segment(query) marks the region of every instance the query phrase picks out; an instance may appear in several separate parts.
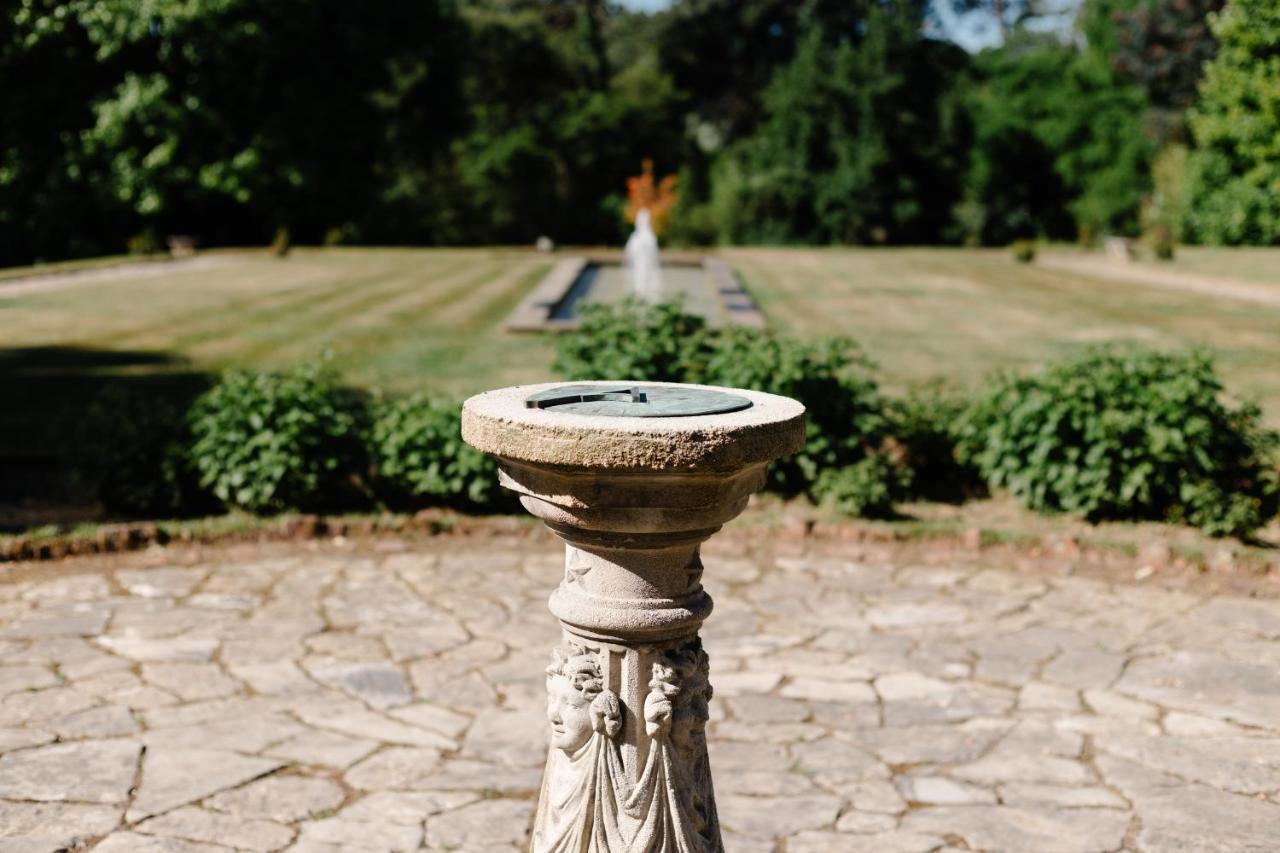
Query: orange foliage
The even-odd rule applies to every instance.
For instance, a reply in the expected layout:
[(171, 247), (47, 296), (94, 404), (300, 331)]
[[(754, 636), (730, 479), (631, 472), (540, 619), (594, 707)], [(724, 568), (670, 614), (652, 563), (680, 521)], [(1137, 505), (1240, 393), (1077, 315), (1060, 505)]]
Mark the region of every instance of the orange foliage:
[(661, 235), (665, 230), (678, 197), (676, 186), (678, 179), (674, 174), (664, 177), (655, 185), (652, 159), (646, 158), (643, 162), (643, 174), (627, 179), (628, 207), (626, 215), (628, 223), (634, 223), (640, 209), (649, 209), (651, 224), (655, 233)]

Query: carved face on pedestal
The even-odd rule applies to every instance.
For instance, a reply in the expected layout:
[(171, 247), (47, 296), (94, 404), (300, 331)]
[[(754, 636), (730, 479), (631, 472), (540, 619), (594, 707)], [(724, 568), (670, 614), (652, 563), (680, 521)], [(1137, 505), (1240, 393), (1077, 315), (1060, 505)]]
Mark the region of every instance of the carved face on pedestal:
[(571, 754), (575, 753), (587, 743), (593, 732), (593, 723), (590, 711), (590, 699), (565, 675), (553, 675), (548, 680), (548, 705), (547, 714), (552, 730), (552, 742), (555, 747)]
[(553, 650), (553, 661), (546, 671), (548, 696), (547, 716), (551, 725), (553, 746), (571, 755), (586, 745), (595, 730), (607, 727), (604, 718), (616, 716), (616, 709), (593, 709), (593, 701), (599, 705), (604, 688), (599, 662), (595, 654), (580, 647), (571, 645)]

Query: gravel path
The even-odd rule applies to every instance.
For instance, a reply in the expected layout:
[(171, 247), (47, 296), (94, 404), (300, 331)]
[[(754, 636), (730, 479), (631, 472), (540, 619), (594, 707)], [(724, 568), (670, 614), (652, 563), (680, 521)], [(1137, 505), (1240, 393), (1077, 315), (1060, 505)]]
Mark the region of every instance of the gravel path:
[(26, 295), (64, 289), (68, 287), (124, 279), (141, 279), (167, 276), (179, 273), (203, 270), (227, 263), (231, 259), (225, 257), (200, 257), (178, 260), (125, 262), (108, 266), (54, 273), (41, 273), (23, 277), (0, 280), (0, 298)]
[[(161, 553), (129, 557), (109, 569), (51, 575), (19, 571), (0, 591), (0, 850), (30, 853), (82, 847), (102, 851), (515, 851), (523, 849), (545, 754), (543, 666), (557, 632), (544, 601), (562, 571), (562, 556), (549, 539), (454, 542), (446, 537), (406, 550), (401, 542), (362, 551), (217, 552), (190, 566)], [(1280, 837), (1280, 603), (998, 568), (965, 557), (927, 566), (890, 547), (842, 543), (762, 552), (726, 533), (707, 553), (707, 583), (718, 604), (705, 632), (716, 695), (709, 734), (727, 850), (736, 853), (828, 853), (940, 851), (1273, 851)]]
[(1147, 268), (1137, 264), (1120, 262), (1096, 255), (1053, 253), (1041, 253), (1036, 260), (1036, 265), (1096, 278), (1218, 297), (1223, 297), (1271, 305), (1280, 305), (1280, 286), (1256, 283), (1233, 278), (1185, 272), (1171, 269), (1165, 270)]

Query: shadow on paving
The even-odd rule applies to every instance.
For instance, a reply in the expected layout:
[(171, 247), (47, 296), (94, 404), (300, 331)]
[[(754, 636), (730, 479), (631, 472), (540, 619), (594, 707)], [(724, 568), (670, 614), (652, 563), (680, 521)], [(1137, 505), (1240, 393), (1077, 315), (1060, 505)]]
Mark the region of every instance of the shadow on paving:
[(0, 504), (67, 501), (85, 503), (70, 479), (66, 461), (68, 445), (79, 437), (95, 432), (95, 424), (84, 419), (110, 415), (95, 412), (90, 404), (101, 396), (116, 393), (144, 395), (177, 407), (185, 407), (211, 384), (211, 375), (188, 369), (189, 362), (180, 356), (160, 351), (98, 349), (69, 346), (0, 349), (0, 473)]

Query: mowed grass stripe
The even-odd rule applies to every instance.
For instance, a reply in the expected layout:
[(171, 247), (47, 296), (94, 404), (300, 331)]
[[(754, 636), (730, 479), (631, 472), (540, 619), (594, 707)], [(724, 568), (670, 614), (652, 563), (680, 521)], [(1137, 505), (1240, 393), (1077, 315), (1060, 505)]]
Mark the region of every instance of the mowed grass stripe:
[[(324, 338), (333, 329), (348, 323), (362, 311), (407, 289), (411, 292), (433, 292), (440, 288), (450, 289), (464, 271), (465, 260), (448, 266), (450, 274), (441, 279), (423, 279), (421, 270), (403, 271), (380, 270), (375, 274), (353, 278), (344, 276), (332, 289), (326, 289), (326, 298), (294, 308), (283, 307), (252, 313), (234, 326), (222, 329), (218, 335), (185, 344), (190, 351), (201, 358), (225, 361), (231, 359), (248, 363), (263, 359), (279, 363), (278, 353), (291, 345)], [(316, 356), (317, 351), (295, 346), (306, 357)]]
[(466, 265), (459, 275), (450, 278), (445, 286), (438, 280), (430, 281), (430, 287), (412, 289), (406, 294), (398, 311), (388, 316), (385, 323), (374, 329), (359, 323), (359, 315), (349, 312), (329, 317), (330, 322), (307, 325), (307, 331), (287, 336), (274, 336), (273, 340), (245, 350), (246, 357), (259, 361), (279, 361), (313, 356), (326, 347), (332, 347), (340, 356), (364, 348), (366, 344), (378, 349), (402, 327), (415, 324), (424, 316), (432, 317), (444, 307), (464, 298), (467, 293), (496, 276), (501, 268), (498, 259), (488, 258), (481, 262)]
[[(353, 325), (361, 328), (372, 329), (381, 328), (385, 322), (394, 322), (394, 318), (406, 312), (413, 312), (422, 304), (423, 292), (416, 290), (410, 290), (396, 298), (383, 301), (353, 318)], [(497, 255), (478, 258), (469, 258), (453, 275), (435, 280), (432, 285), (437, 288), (447, 288), (448, 292), (443, 296), (451, 301), (463, 295), (453, 286), (461, 277), (466, 279), (465, 285), (471, 286), (493, 279), (503, 262)], [(442, 304), (437, 301), (431, 304)]]
[(473, 314), (469, 322), (457, 325), (404, 327), (403, 333), (388, 336), (386, 346), (379, 350), (362, 350), (344, 363), (351, 375), (363, 383), (403, 391), (428, 388), (455, 396), (465, 396), (491, 387), (550, 379), (554, 336), (505, 333), (498, 328), (501, 321), (517, 303), (549, 270), (550, 263), (533, 261), (512, 272), (514, 283)]
[[(299, 272), (291, 270), (283, 278), (281, 266), (270, 267), (249, 261), (244, 268), (232, 272), (234, 286), (228, 286), (227, 271), (182, 283), (181, 287), (189, 291), (203, 290), (203, 298), (190, 300), (194, 303), (168, 311), (154, 302), (144, 309), (152, 315), (145, 321), (126, 330), (112, 331), (111, 340), (117, 348), (182, 348), (220, 330), (254, 308), (283, 304), (292, 305), (309, 297), (322, 295), (332, 287), (332, 271), (317, 267), (309, 268), (301, 279), (296, 278)], [(217, 298), (246, 290), (247, 295), (223, 299)], [(107, 292), (101, 295), (117, 299), (124, 294)]]
[(487, 283), (465, 294), (462, 298), (444, 307), (436, 318), (437, 322), (452, 326), (465, 325), (471, 328), (482, 328), (496, 322), (495, 314), (507, 305), (507, 311), (514, 308), (514, 298), (522, 295), (530, 287), (519, 287), (528, 278), (530, 267), (536, 266), (547, 267), (546, 263), (538, 264), (534, 258), (521, 258), (500, 275), (494, 277)]
[[(373, 271), (341, 276), (318, 292), (301, 293), (284, 302), (274, 301), (265, 306), (249, 305), (246, 313), (230, 318), (233, 324), (219, 323), (194, 335), (182, 336), (175, 341), (178, 348), (212, 358), (244, 357), (252, 359), (257, 346), (239, 346), (236, 341), (275, 340), (281, 335), (296, 335), (299, 329), (326, 328), (344, 321), (365, 306), (402, 290), (409, 283), (421, 280), (421, 270), (406, 271), (380, 266)], [(443, 266), (447, 276), (466, 263), (459, 259)]]
[(470, 318), (454, 327), (440, 321), (440, 313), (448, 306), (464, 299), (467, 293), (487, 282), (496, 281), (504, 287), (511, 287), (510, 273), (503, 275), (503, 267), (499, 259), (491, 258), (474, 266), (474, 273), (446, 292), (425, 300), (420, 297), (412, 304), (403, 304), (394, 312), (384, 315), (382, 324), (376, 327), (361, 324), (358, 328), (344, 329), (334, 344), (343, 363), (357, 370), (370, 361), (402, 347), (404, 342), (461, 335), (474, 335), (475, 327)]

